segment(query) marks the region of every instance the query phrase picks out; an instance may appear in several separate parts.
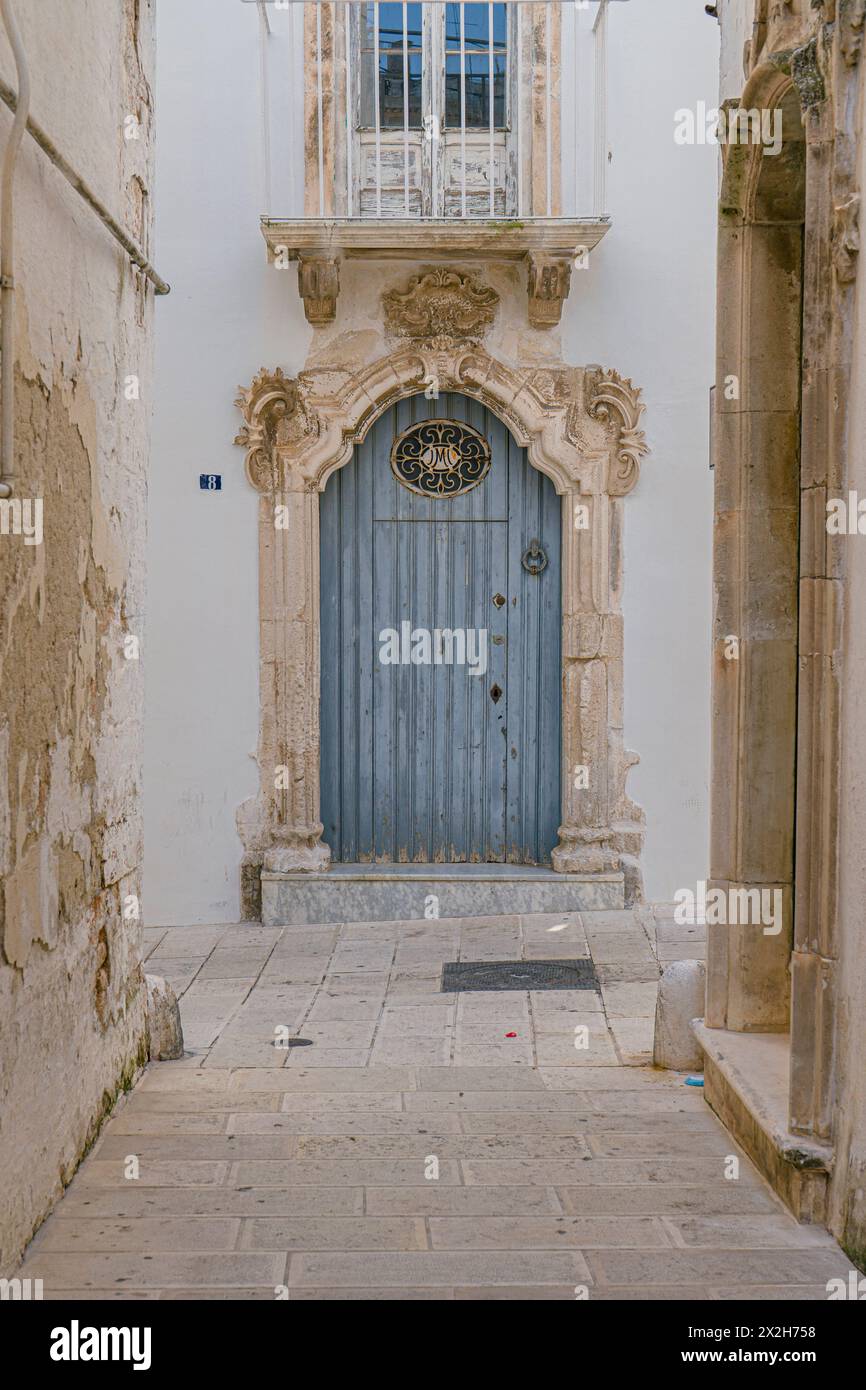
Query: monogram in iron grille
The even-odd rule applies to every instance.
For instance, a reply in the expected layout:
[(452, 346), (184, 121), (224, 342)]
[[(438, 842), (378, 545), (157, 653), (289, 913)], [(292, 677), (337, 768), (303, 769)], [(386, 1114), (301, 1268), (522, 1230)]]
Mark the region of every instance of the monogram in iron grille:
[(491, 450), (488, 441), (470, 426), (453, 420), (433, 419), (415, 423), (402, 432), (393, 443), (390, 456), (391, 468), (398, 481), (410, 490), (425, 496), (446, 498), (456, 496), (471, 490), (483, 480), (491, 466)]

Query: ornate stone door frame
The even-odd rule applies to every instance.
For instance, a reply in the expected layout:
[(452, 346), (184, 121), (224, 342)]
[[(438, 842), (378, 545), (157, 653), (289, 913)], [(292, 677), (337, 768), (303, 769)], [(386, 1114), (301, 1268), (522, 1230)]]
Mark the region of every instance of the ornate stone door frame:
[(323, 871), (330, 861), (319, 813), (319, 496), (332, 472), (346, 464), (376, 418), (397, 400), (435, 387), (476, 398), (501, 418), (527, 452), (530, 463), (551, 478), (562, 501), (562, 700), (562, 822), (552, 864), (557, 872), (597, 874), (626, 869), (634, 892), (645, 815), (624, 790), (628, 770), (637, 760), (623, 745), (622, 500), (635, 484), (647, 445), (639, 423), (643, 409), (637, 389), (613, 371), (555, 366), (519, 370), (496, 359), (475, 342), (440, 337), (431, 343), (406, 345), (357, 370), (326, 367), (302, 372), (296, 379), (263, 369), (237, 402), (245, 420), (235, 442), (245, 446), (247, 479), (259, 493), (260, 617), (260, 795), (240, 813), (247, 850), (271, 872)]

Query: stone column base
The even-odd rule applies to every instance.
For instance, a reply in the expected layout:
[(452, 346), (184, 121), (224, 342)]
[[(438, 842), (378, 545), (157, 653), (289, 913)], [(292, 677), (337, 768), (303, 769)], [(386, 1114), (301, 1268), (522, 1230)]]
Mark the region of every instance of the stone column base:
[(321, 873), (329, 868), (331, 859), (330, 848), (320, 839), (323, 827), (319, 825), (310, 829), (309, 833), (298, 833), (282, 842), (273, 845), (264, 852), (262, 868), (266, 871), (273, 873)]
[(609, 844), (609, 833), (603, 830), (596, 831), (580, 830), (561, 826), (558, 831), (559, 842), (552, 852), (551, 861), (554, 872), (562, 873), (601, 874), (620, 871), (620, 856)]

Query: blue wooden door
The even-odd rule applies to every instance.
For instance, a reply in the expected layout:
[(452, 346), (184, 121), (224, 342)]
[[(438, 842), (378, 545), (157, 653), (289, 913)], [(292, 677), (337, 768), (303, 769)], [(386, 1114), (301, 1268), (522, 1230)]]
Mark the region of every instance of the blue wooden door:
[[(550, 480), (533, 469), (505, 426), (480, 404), (453, 393), (432, 401), (418, 395), (397, 404), (377, 421), (349, 464), (330, 477), (321, 502), (321, 799), (325, 838), (336, 861), (548, 863), (560, 818), (561, 622), (560, 503)], [(410, 425), (429, 418), (463, 422), (490, 444), (490, 469), (478, 485), (453, 497), (420, 495), (396, 479), (389, 460), (393, 443)]]

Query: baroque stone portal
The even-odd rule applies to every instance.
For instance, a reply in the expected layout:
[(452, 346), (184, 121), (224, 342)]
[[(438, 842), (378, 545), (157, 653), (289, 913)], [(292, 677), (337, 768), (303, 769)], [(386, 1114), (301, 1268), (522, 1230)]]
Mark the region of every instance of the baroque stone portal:
[(247, 476), (260, 495), (261, 787), (258, 798), (241, 808), (239, 820), (249, 859), (276, 873), (326, 869), (330, 855), (319, 817), (319, 495), (333, 471), (345, 465), (375, 419), (397, 400), (430, 389), (461, 392), (480, 401), (504, 421), (535, 467), (549, 476), (562, 500), (563, 532), (562, 733), (562, 821), (551, 860), (556, 871), (594, 874), (628, 870), (633, 885), (643, 836), (644, 812), (628, 797), (625, 778), (637, 759), (623, 745), (622, 500), (637, 482), (647, 445), (640, 424), (643, 409), (637, 388), (614, 371), (554, 364), (518, 368), (490, 354), (475, 340), (442, 330), (446, 323), (469, 328), (469, 304), (475, 315), (472, 331), (481, 332), (493, 309), (492, 298), (448, 271), (417, 277), (403, 294), (386, 296), (392, 325), (401, 314), (411, 340), (369, 363), (312, 368), (292, 378), (264, 368), (237, 400), (244, 422), (235, 442), (245, 447)]

